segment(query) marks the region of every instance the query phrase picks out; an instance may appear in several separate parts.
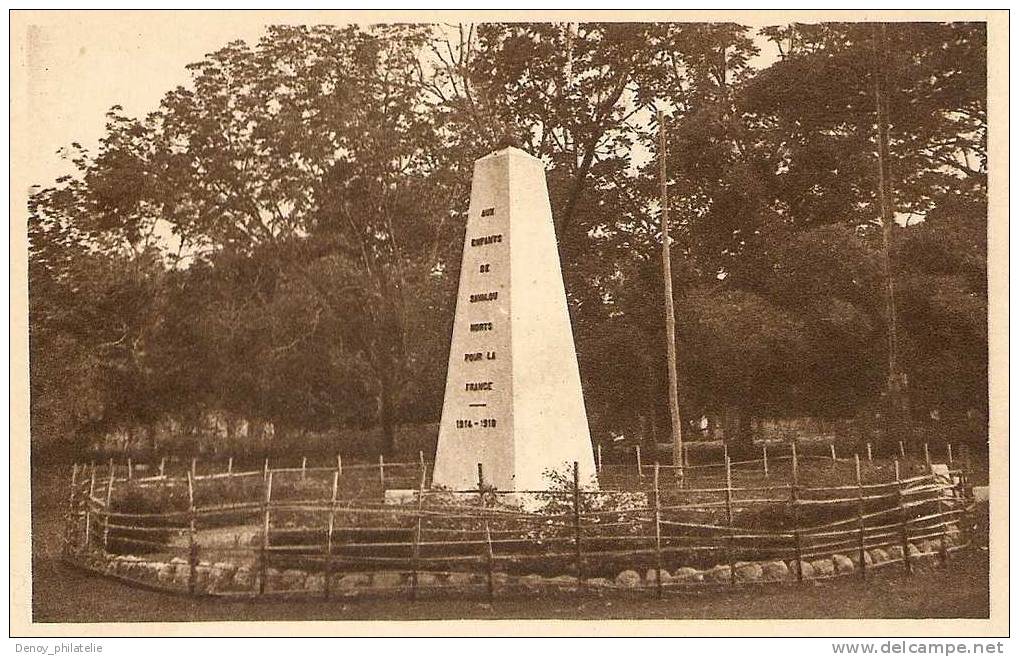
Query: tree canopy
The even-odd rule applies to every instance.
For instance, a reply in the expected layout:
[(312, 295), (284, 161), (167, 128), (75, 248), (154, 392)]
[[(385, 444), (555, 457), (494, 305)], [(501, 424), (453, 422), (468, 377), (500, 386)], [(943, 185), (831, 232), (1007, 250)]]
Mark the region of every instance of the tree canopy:
[[(493, 23), (480, 25), (274, 26), (255, 44), (233, 42), (189, 66), (191, 83), (167, 91), (159, 107), (139, 118), (111, 107), (104, 137), (95, 149), (68, 146), (77, 173), (34, 189), (29, 206), (31, 407), (34, 446), (60, 441), (83, 445), (104, 432), (145, 426), (169, 418), (188, 428), (209, 411), (273, 426), (276, 434), (378, 426), (385, 450), (393, 451), (396, 424), (437, 421), (441, 405), (472, 160), (510, 142), (545, 160), (586, 397), (594, 434), (667, 435), (661, 268), (655, 108), (666, 109), (670, 208), (681, 401), (686, 418), (731, 415), (747, 426), (752, 418), (849, 417), (879, 409), (886, 372), (874, 87), (878, 74), (887, 80), (891, 187), (896, 218), (892, 258), (910, 406), (914, 418), (961, 418), (987, 412), (986, 142), (986, 35), (982, 24), (890, 24), (882, 47), (868, 24), (781, 25), (757, 30), (730, 23)], [(780, 58), (764, 67), (753, 64), (762, 47), (778, 48)]]

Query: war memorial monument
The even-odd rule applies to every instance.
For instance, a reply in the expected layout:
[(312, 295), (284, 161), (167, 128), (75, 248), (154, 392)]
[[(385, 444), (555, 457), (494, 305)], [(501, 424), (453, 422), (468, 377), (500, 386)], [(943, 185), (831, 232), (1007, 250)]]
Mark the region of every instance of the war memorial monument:
[(545, 176), (543, 162), (512, 146), (480, 158), (475, 163), (445, 390), (432, 484), (458, 490), (478, 488), (478, 464), (482, 465), (485, 483), (506, 491), (542, 490), (549, 485), (547, 471), (564, 471), (577, 462), (581, 482), (595, 483), (595, 466)]

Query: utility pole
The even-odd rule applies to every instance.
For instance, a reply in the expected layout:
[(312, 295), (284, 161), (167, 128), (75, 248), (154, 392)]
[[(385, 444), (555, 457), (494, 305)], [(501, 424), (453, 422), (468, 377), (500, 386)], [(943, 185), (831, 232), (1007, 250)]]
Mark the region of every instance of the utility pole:
[(671, 269), (667, 184), (667, 172), (666, 157), (667, 153), (665, 119), (663, 111), (658, 109), (657, 116), (659, 131), (659, 148), (658, 156), (660, 164), (662, 253), (664, 285), (667, 360), (669, 383), (669, 402), (672, 431), (673, 464), (678, 467), (677, 474), (682, 473), (683, 460), (681, 419), (678, 398), (678, 381), (675, 336), (675, 316)]
[(894, 215), (892, 207), (889, 162), (887, 91), (887, 77), (884, 62), (886, 50), (886, 25), (874, 25), (875, 58), (874, 83), (878, 145), (878, 189), (882, 226), (882, 263), (884, 286), (888, 372), (886, 386), (887, 396), (888, 428), (892, 431), (902, 430), (906, 426), (907, 412), (904, 396), (904, 377), (899, 368), (898, 355), (897, 318), (893, 264), (891, 258), (894, 234)]

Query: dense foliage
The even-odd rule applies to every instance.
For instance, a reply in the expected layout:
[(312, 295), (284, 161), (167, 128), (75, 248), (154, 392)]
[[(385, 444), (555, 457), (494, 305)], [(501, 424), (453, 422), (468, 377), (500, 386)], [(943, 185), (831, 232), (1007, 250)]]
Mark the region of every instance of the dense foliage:
[[(715, 417), (744, 437), (753, 419), (795, 417), (848, 418), (880, 410), (887, 368), (874, 90), (878, 74), (887, 81), (892, 199), (898, 221), (891, 251), (903, 364), (913, 420), (950, 422), (985, 417), (987, 404), (986, 137), (986, 36), (982, 24), (889, 24), (882, 51), (867, 24), (783, 25), (758, 31), (732, 24), (581, 24), (442, 26), (273, 26), (257, 44), (231, 43), (190, 67), (191, 84), (168, 91), (158, 109), (137, 119), (113, 107), (99, 148), (68, 147), (78, 173), (32, 192), (29, 226), (33, 446), (72, 442), (81, 447), (112, 429), (139, 433), (169, 418), (188, 441), (209, 412), (247, 423), (251, 442), (269, 425), (276, 439), (354, 426), (379, 428), (384, 450), (393, 451), (396, 424), (435, 421), (440, 411), (472, 160), (498, 147), (514, 143), (545, 160), (589, 412), (596, 435), (667, 436), (655, 107), (666, 107), (681, 401), (685, 418)], [(754, 64), (762, 46), (782, 53), (766, 67)]]

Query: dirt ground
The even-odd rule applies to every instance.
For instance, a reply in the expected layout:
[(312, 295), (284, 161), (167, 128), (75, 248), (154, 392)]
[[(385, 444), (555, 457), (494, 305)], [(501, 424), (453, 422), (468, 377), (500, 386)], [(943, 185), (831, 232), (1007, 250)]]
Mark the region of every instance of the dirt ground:
[(33, 619), (38, 622), (76, 622), (270, 620), (556, 619), (688, 619), (825, 618), (987, 618), (989, 613), (988, 555), (985, 529), (977, 535), (977, 547), (956, 557), (948, 569), (930, 568), (907, 577), (896, 568), (865, 583), (852, 577), (825, 583), (670, 594), (660, 601), (647, 594), (576, 597), (568, 592), (554, 596), (499, 598), (489, 605), (483, 591), (454, 598), (425, 599), (412, 603), (403, 598), (344, 601), (302, 601), (197, 599), (134, 587), (64, 565), (59, 559), (65, 473), (51, 467), (33, 474)]

